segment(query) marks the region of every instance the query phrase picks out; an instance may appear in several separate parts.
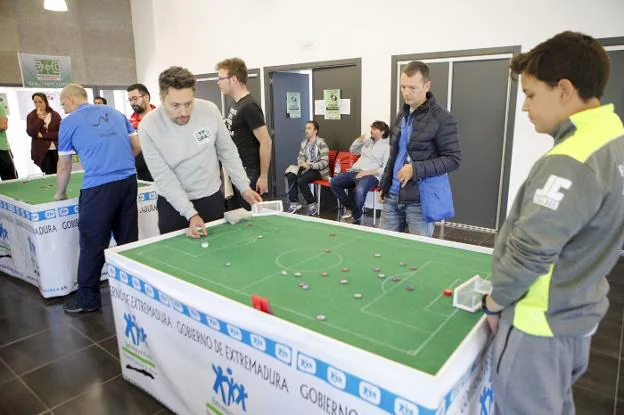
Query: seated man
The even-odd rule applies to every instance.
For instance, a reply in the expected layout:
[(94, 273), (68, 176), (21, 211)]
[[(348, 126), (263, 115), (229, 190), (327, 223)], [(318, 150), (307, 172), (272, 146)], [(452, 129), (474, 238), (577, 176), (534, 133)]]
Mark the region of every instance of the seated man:
[(310, 190), (309, 185), (314, 181), (329, 177), (329, 149), (324, 139), (317, 136), (319, 128), (318, 122), (314, 121), (307, 121), (305, 129), (305, 140), (302, 141), (297, 161), (298, 165), (290, 165), (285, 174), (288, 182), (288, 192), (290, 204), (290, 213), (294, 213), (303, 207), (298, 201), (298, 191), (300, 191), (308, 207), (308, 215), (317, 215), (319, 207), (315, 204), (315, 199)]
[[(332, 178), (330, 182), (330, 188), (341, 204), (346, 210), (342, 217), (342, 221), (350, 223), (360, 224), (367, 195), (370, 190), (378, 186), (381, 175), (384, 170), (389, 154), (389, 147), (387, 138), (390, 132), (389, 126), (384, 121), (375, 121), (371, 126), (371, 137), (366, 139), (364, 134), (354, 140), (350, 148), (350, 152), (362, 155), (351, 169)], [(351, 192), (347, 195), (346, 190), (355, 188), (355, 192)]]

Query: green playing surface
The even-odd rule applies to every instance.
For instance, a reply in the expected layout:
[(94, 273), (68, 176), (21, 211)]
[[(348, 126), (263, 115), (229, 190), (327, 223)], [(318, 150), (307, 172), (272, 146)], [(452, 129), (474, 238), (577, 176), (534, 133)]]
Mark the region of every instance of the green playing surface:
[[(12, 182), (6, 182), (0, 183), (0, 194), (10, 197), (16, 200), (35, 205), (50, 202), (52, 202), (56, 191), (56, 175), (51, 176), (45, 176), (31, 180), (19, 180)], [(84, 174), (82, 173), (72, 173), (70, 181), (67, 190), (67, 195), (69, 199), (80, 197), (79, 196)], [(147, 186), (143, 183), (139, 183), (138, 187)]]
[[(472, 314), (452, 307), (452, 298), (442, 295), (445, 288), (454, 288), (474, 275), (489, 276), (491, 259), (489, 255), (413, 241), (354, 229), (278, 216), (264, 216), (234, 225), (226, 224), (208, 228), (208, 236), (196, 241), (183, 235), (156, 242), (120, 253), (125, 256), (181, 279), (244, 304), (251, 305), (250, 296), (256, 294), (269, 299), (274, 315), (309, 329), (428, 373), (435, 374), (479, 320), (481, 313)], [(308, 290), (299, 287), (300, 283), (309, 284)], [(325, 315), (326, 321), (316, 320), (318, 315)], [(209, 241), (208, 249), (201, 246), (203, 241)], [(354, 294), (362, 294), (362, 299), (355, 299)], [(344, 278), (349, 284), (340, 284)]]

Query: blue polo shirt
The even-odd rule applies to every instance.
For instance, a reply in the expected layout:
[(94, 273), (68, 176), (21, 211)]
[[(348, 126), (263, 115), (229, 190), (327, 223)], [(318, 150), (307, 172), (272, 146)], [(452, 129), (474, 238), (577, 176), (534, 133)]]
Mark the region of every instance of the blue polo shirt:
[(93, 105), (85, 103), (81, 105), (62, 121), (59, 132), (59, 142), (58, 151), (59, 155), (69, 155), (74, 152), (78, 154), (85, 171), (82, 188), (85, 189), (124, 179), (136, 174), (135, 165), (135, 160), (129, 137), (135, 131), (124, 115), (111, 107), (103, 105)]
[(401, 133), (398, 144), (397, 154), (393, 168), (393, 177), (390, 189), (390, 193), (396, 194), (400, 193), (401, 185), (397, 177), (399, 170), (405, 165), (407, 161), (411, 162), (408, 158), (408, 144), (412, 131), (412, 126), (414, 119), (414, 110), (402, 118), (401, 125)]

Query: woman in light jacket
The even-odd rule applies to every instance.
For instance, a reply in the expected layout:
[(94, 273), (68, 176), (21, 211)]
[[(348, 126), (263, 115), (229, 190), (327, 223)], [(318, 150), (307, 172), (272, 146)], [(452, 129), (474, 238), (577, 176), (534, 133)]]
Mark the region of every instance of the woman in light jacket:
[(60, 115), (49, 106), (48, 100), (45, 94), (40, 92), (36, 92), (31, 97), (36, 108), (27, 115), (27, 134), (32, 138), (31, 149), (31, 157), (35, 164), (40, 167), (43, 172), (47, 174), (56, 174), (58, 158), (57, 148), (58, 144), (58, 132), (60, 127), (61, 119)]

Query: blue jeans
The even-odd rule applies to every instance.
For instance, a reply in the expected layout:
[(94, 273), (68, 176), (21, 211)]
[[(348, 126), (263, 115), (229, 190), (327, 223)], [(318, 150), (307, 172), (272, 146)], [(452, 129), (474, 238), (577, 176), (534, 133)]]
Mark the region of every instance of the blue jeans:
[[(344, 172), (335, 177), (330, 180), (330, 188), (340, 203), (348, 209), (352, 211), (353, 219), (357, 221), (361, 218), (364, 206), (368, 192), (379, 184), (378, 180), (375, 176), (369, 175), (356, 180), (357, 172)], [(355, 192), (347, 194), (346, 190), (355, 188)], [(348, 196), (352, 195), (352, 199)]]
[(416, 202), (410, 203), (399, 203), (398, 194), (388, 193), (385, 197), (382, 210), (381, 223), (381, 228), (387, 230), (399, 232), (403, 232), (407, 224), (409, 233), (422, 236), (431, 237), (433, 233), (435, 223), (423, 221), (422, 216), (421, 204)]

